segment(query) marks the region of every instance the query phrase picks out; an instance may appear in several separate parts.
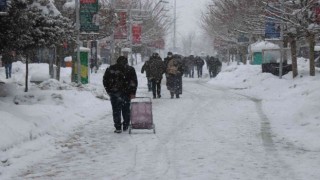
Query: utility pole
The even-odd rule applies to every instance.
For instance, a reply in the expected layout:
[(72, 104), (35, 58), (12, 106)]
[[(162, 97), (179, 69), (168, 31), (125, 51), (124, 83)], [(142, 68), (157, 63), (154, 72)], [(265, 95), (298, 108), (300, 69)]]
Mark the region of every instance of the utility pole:
[[(279, 78), (282, 79), (283, 71), (282, 73), (283, 67), (284, 51), (283, 47), (284, 39), (283, 34), (284, 36), (283, 30), (284, 26), (283, 22), (284, 24), (283, 20), (281, 20), (280, 33), (280, 55), (281, 53), (280, 57), (279, 70)], [(281, 18), (282, 16), (283, 18), (283, 0), (280, 0)]]
[(80, 17), (79, 13), (80, 7), (79, 9), (80, 5), (80, 0), (75, 0), (75, 4), (76, 18), (76, 24), (77, 40), (77, 83), (80, 84), (81, 84), (81, 71), (80, 54)]
[[(113, 31), (111, 37), (110, 53), (110, 65), (116, 64), (115, 63), (114, 51), (115, 47), (115, 39), (114, 37), (115, 27), (114, 25)], [(114, 11), (115, 9), (115, 0), (111, 0), (111, 7)]]
[(173, 42), (173, 51), (176, 51), (176, 0), (174, 2), (174, 27)]

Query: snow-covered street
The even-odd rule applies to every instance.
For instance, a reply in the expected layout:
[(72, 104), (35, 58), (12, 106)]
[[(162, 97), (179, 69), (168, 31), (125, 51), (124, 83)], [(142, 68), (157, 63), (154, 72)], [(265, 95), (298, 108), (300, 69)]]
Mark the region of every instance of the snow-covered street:
[[(214, 179), (221, 180), (240, 179), (247, 180), (251, 179), (296, 180), (315, 180), (320, 178), (318, 170), (320, 163), (319, 151), (301, 146), (298, 141), (291, 141), (277, 132), (277, 124), (273, 124), (270, 113), (265, 111), (264, 99), (241, 92), (241, 87), (236, 88), (221, 84), (217, 86), (218, 81), (209, 83), (210, 78), (184, 78), (183, 94), (181, 99), (170, 99), (163, 80), (162, 93), (163, 98), (152, 100), (153, 106), (153, 119), (156, 126), (156, 135), (150, 130), (133, 130), (131, 136), (126, 132), (119, 134), (114, 133), (110, 102), (106, 100), (102, 100), (91, 95), (87, 91), (71, 90), (54, 91), (63, 94), (63, 106), (69, 108), (67, 98), (75, 97), (71, 91), (81, 96), (85, 95), (87, 111), (80, 109), (67, 109), (68, 113), (64, 113), (58, 109), (53, 110), (61, 114), (52, 117), (72, 117), (72, 113), (84, 120), (70, 125), (68, 132), (59, 131), (54, 133), (49, 130), (47, 134), (26, 142), (17, 144), (2, 151), (2, 166), (0, 166), (0, 179), (128, 179)], [(138, 96), (145, 97), (151, 96), (146, 87), (146, 78), (140, 74), (141, 63), (136, 68), (139, 80)], [(103, 90), (101, 83), (103, 70), (96, 74), (92, 74), (91, 93), (94, 88), (96, 93)], [(219, 75), (221, 77), (225, 73), (235, 73), (236, 71), (231, 72), (227, 69)]]

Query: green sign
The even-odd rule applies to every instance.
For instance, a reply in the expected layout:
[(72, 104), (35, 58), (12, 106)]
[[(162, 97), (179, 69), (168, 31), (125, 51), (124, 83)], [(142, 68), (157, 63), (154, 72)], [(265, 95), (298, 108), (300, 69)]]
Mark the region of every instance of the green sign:
[(99, 9), (98, 0), (80, 0), (80, 31), (83, 32), (98, 32), (99, 30), (99, 18), (98, 11)]
[[(88, 84), (89, 82), (89, 70), (88, 63), (89, 65), (88, 58), (89, 52), (83, 51), (81, 51), (80, 54), (81, 72), (81, 83), (84, 84)], [(73, 59), (73, 66), (72, 81), (77, 83), (78, 81), (77, 76), (78, 72), (77, 61), (76, 63), (77, 58), (76, 55)]]

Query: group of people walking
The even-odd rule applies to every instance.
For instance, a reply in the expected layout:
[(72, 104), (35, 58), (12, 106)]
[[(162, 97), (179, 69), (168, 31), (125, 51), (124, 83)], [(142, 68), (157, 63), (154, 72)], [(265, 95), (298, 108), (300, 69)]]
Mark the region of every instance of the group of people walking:
[[(182, 92), (182, 76), (193, 78), (194, 76), (194, 69), (197, 68), (198, 79), (202, 77), (202, 69), (205, 63), (201, 57), (195, 57), (192, 55), (188, 57), (183, 57), (168, 51), (167, 56), (163, 61), (158, 53), (153, 53), (149, 60), (145, 62), (141, 69), (141, 73), (146, 72), (146, 76), (148, 81), (148, 90), (151, 91), (154, 99), (161, 98), (161, 83), (164, 75), (165, 75), (167, 88), (170, 92), (171, 100), (175, 97), (179, 99)], [(130, 122), (130, 108), (131, 100), (135, 98), (138, 85), (137, 75), (135, 69), (131, 66), (128, 65), (128, 59), (124, 56), (120, 56), (117, 60), (116, 64), (112, 65), (108, 68), (107, 68), (103, 77), (103, 84), (105, 89), (109, 96), (113, 112), (113, 122), (114, 120), (115, 133), (120, 133), (128, 129)], [(211, 77), (215, 77), (221, 68), (221, 62), (216, 58), (208, 56), (205, 60), (207, 64), (210, 76)], [(123, 119), (121, 123), (121, 115)]]
[(145, 62), (143, 66), (142, 65), (141, 73), (147, 72), (146, 73), (146, 75), (148, 83), (148, 91), (152, 91), (153, 97), (154, 99), (159, 98), (161, 98), (161, 83), (163, 78), (163, 74), (165, 74), (166, 79), (167, 83), (166, 84), (167, 88), (170, 92), (171, 98), (175, 98), (173, 97), (180, 98), (180, 94), (182, 94), (182, 79), (183, 69), (181, 61), (181, 57), (178, 55), (173, 55), (173, 53), (172, 52), (168, 52), (167, 57), (162, 60), (158, 53), (153, 53), (149, 60)]

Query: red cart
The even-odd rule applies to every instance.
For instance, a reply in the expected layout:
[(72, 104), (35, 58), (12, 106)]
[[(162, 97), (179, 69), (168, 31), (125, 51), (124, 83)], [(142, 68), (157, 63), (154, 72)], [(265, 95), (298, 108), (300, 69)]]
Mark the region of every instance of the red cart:
[(144, 129), (153, 130), (154, 135), (156, 132), (154, 122), (153, 124), (152, 105), (151, 98), (149, 97), (137, 97), (131, 101), (131, 112), (130, 117), (129, 134), (131, 134), (133, 128), (134, 129)]

